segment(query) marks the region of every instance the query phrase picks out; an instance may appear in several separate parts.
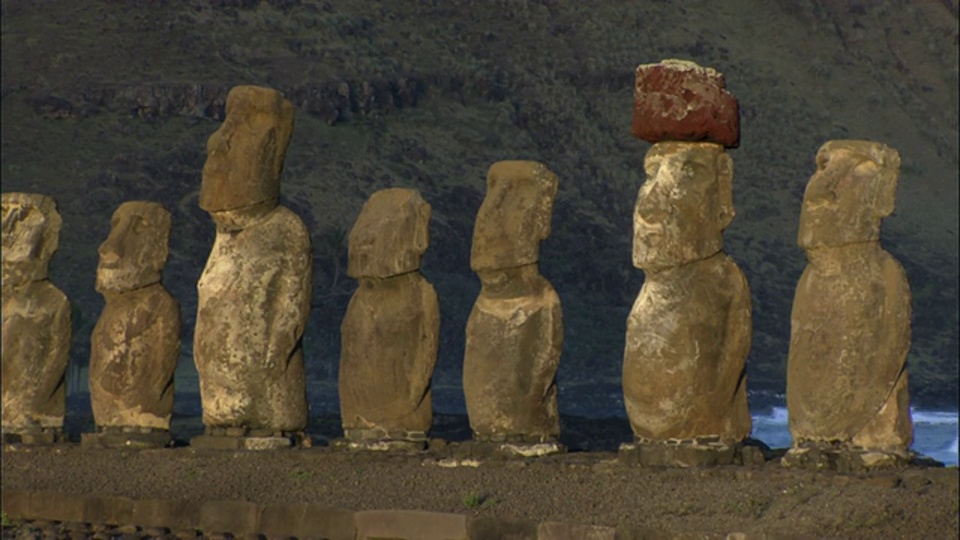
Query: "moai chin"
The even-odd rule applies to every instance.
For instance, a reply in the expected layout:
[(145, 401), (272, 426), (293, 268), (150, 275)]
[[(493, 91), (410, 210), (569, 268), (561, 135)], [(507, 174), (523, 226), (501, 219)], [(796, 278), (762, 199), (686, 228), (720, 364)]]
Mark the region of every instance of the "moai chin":
[(228, 93), (225, 122), (209, 139), (199, 201), (216, 225), (216, 239), (198, 284), (198, 307), (193, 355), (198, 371), (206, 434), (191, 441), (193, 445), (223, 448), (268, 448), (310, 443), (303, 433), (307, 420), (308, 407), (306, 397), (302, 339), (310, 305), (312, 259), (308, 232), (300, 217), (278, 203), (280, 174), (293, 127), (293, 105), (275, 90), (252, 86), (237, 86)]
[(99, 249), (96, 289), (105, 297), (105, 306), (91, 335), (90, 396), (97, 433), (83, 434), (83, 444), (91, 446), (122, 447), (162, 447), (170, 443), (170, 423), (173, 410), (174, 376), (179, 356), (180, 334), (180, 305), (161, 283), (161, 275), (167, 259), (171, 222), (171, 214), (156, 202), (132, 201), (121, 204), (113, 214), (110, 233)]
[(339, 390), (342, 423), (347, 447), (371, 449), (423, 449), (432, 421), (431, 380), (437, 357), (440, 318), (438, 298), (434, 288), (420, 273), (420, 261), (429, 244), (428, 229), (431, 209), (416, 190), (393, 188), (375, 192), (365, 204), (349, 236), (348, 275), (360, 281), (359, 287), (351, 299), (341, 329), (341, 354), (339, 372)]
[(911, 297), (906, 274), (896, 259), (879, 245), (881, 220), (893, 212), (900, 164), (899, 153), (883, 144), (868, 141), (838, 140), (826, 142), (816, 154), (817, 169), (805, 189), (797, 243), (806, 251), (808, 263), (798, 283), (792, 311), (787, 386), (787, 402), (790, 428), (795, 445), (783, 460), (786, 466), (836, 466), (857, 469), (899, 464), (909, 459), (912, 429), (907, 382), (906, 362), (911, 340)]
[(561, 302), (550, 283), (539, 272), (539, 243), (550, 235), (552, 210), (558, 187), (558, 177), (541, 163), (529, 161), (502, 161), (491, 165), (487, 178), (487, 192), (476, 219), (471, 255), (471, 267), (480, 277), (482, 289), (467, 322), (463, 383), (470, 425), (477, 441), (501, 443), (500, 451), (525, 455), (536, 455), (563, 450), (556, 440), (559, 435), (559, 419), (555, 376), (560, 359), (563, 337)]
[(62, 221), (53, 199), (45, 195), (24, 193), (2, 193), (2, 433), (4, 442), (20, 442), (28, 444), (53, 443), (64, 439), (63, 433), (66, 399), (65, 373), (68, 365), (72, 331), (70, 303), (64, 293), (52, 284), (48, 277), (49, 261), (57, 249)]
[[(624, 404), (636, 441), (621, 446), (622, 459), (648, 465), (682, 466), (742, 462), (741, 444), (751, 431), (746, 390), (745, 364), (751, 341), (751, 308), (749, 287), (742, 271), (723, 251), (723, 232), (735, 216), (732, 194), (733, 162), (723, 147), (735, 145), (739, 137), (736, 102), (723, 88), (722, 75), (688, 62), (670, 61), (639, 67), (633, 133), (653, 143), (644, 160), (646, 180), (639, 191), (633, 217), (633, 264), (644, 271), (645, 281), (628, 317), (623, 369)], [(662, 96), (655, 101), (668, 106), (652, 109), (650, 91)]]

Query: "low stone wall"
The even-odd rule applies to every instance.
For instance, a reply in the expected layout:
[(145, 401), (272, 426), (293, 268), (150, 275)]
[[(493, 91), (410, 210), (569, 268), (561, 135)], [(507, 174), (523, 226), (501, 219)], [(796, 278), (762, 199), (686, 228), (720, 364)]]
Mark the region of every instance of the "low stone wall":
[(745, 539), (758, 537), (742, 533), (732, 533), (725, 535), (678, 535), (646, 529), (483, 517), (472, 517), (462, 514), (401, 510), (354, 511), (314, 504), (276, 504), (264, 505), (241, 501), (219, 500), (196, 504), (178, 500), (140, 499), (112, 496), (66, 494), (57, 492), (5, 491), (1, 497), (4, 516), (14, 525), (45, 537), (79, 537), (110, 538), (116, 536), (127, 538), (283, 538), (345, 540), (389, 539), (402, 540), (496, 539), (531, 540), (608, 540), (697, 538), (702, 539)]

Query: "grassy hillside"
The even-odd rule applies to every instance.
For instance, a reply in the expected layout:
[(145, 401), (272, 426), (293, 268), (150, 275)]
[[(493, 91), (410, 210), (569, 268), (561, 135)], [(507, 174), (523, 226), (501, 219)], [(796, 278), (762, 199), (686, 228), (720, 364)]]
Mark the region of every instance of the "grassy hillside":
[(213, 224), (196, 205), (206, 139), (220, 124), (226, 92), (235, 84), (262, 84), (282, 90), (297, 106), (296, 128), (285, 163), (283, 202), (303, 216), (313, 234), (316, 292), (306, 341), (312, 378), (331, 381), (337, 370), (340, 323), (354, 283), (343, 275), (345, 237), (365, 199), (378, 188), (416, 187), (433, 207), (431, 244), (423, 269), (440, 294), (443, 315), (437, 381), (458, 384), (466, 317), (480, 287), (468, 266), (473, 221), (483, 197), (486, 168), (497, 159), (533, 159), (545, 163), (561, 177), (551, 237), (543, 246), (542, 269), (562, 297), (567, 330), (560, 382), (619, 379), (626, 317), (643, 277), (630, 263), (631, 213), (648, 145), (629, 136), (635, 65), (677, 57), (720, 69), (741, 105), (742, 146), (734, 151), (737, 217), (726, 235), (727, 249), (750, 279), (754, 309), (754, 340), (749, 365), (752, 387), (783, 390), (791, 302), (805, 258), (795, 243), (799, 207), (818, 146), (830, 138), (861, 138), (882, 141), (899, 150), (904, 160), (896, 213), (884, 222), (884, 244), (907, 268), (914, 295), (914, 340), (910, 358), (912, 391), (918, 401), (955, 403), (958, 384), (958, 273), (957, 10), (951, 3), (798, 1), (678, 2), (473, 0), (363, 1), (70, 2), (2, 2), (2, 171), (4, 191), (39, 191), (57, 198), (65, 222), (52, 276), (76, 305), (75, 363), (87, 362), (90, 334), (103, 302), (93, 289), (97, 246), (107, 235), (110, 214), (124, 199), (158, 200), (174, 213), (175, 229), (165, 283), (181, 301), (185, 318), (184, 361), (189, 362), (197, 280), (213, 239)]

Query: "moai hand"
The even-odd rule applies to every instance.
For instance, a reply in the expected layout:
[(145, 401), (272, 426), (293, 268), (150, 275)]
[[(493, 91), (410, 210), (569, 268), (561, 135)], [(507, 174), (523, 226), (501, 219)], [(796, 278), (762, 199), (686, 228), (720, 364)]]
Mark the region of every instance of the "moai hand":
[(2, 430), (4, 442), (53, 443), (62, 439), (66, 397), (65, 374), (68, 363), (71, 340), (71, 311), (68, 298), (48, 280), (49, 261), (57, 248), (62, 221), (52, 198), (40, 194), (2, 193)]
[(747, 404), (745, 364), (751, 341), (751, 307), (748, 283), (737, 265), (723, 251), (723, 231), (735, 216), (732, 194), (733, 164), (723, 145), (736, 146), (739, 134), (736, 100), (723, 89), (722, 75), (689, 62), (667, 61), (638, 68), (634, 134), (654, 143), (645, 157), (646, 180), (639, 191), (634, 214), (633, 263), (645, 272), (645, 281), (628, 318), (623, 370), (624, 402), (636, 443), (621, 446), (623, 459), (649, 465), (696, 465), (741, 461), (740, 446), (752, 428)]
[(278, 204), (280, 175), (293, 126), (293, 105), (278, 92), (262, 87), (238, 86), (228, 94), (225, 123), (209, 138), (200, 196), (200, 207), (209, 212), (217, 227), (216, 240), (198, 284), (198, 308), (193, 354), (198, 370), (206, 436), (194, 439), (193, 444), (214, 446), (256, 448), (288, 446), (293, 442), (310, 443), (302, 433), (308, 420), (302, 340), (310, 305), (312, 259), (308, 231), (299, 216)]
[(339, 373), (339, 390), (343, 430), (348, 447), (379, 449), (423, 448), (432, 422), (431, 379), (437, 357), (440, 315), (438, 299), (433, 287), (420, 275), (420, 261), (429, 244), (428, 228), (431, 208), (415, 190), (395, 188), (378, 191), (366, 202), (349, 236), (348, 274), (361, 282), (351, 299), (341, 329), (341, 355)]
[(558, 186), (557, 176), (540, 163), (525, 161), (501, 161), (490, 167), (487, 180), (487, 193), (477, 217), (471, 255), (471, 267), (480, 277), (482, 289), (468, 319), (463, 374), (463, 383), (470, 424), (476, 440), (507, 443), (503, 450), (528, 455), (557, 452), (563, 449), (556, 441), (559, 434), (556, 375), (562, 349), (563, 329), (560, 299), (550, 284), (539, 272), (539, 243), (549, 236), (553, 205)]
[(109, 236), (100, 246), (96, 288), (105, 298), (106, 304), (91, 335), (90, 384), (91, 403), (98, 433), (84, 434), (83, 441), (85, 445), (115, 447), (162, 447), (170, 443), (170, 422), (173, 410), (174, 376), (179, 356), (180, 334), (180, 305), (160, 283), (163, 269), (167, 259), (171, 220), (170, 213), (156, 202), (134, 201), (121, 204), (113, 215)]
[(882, 144), (866, 141), (835, 140), (823, 144), (816, 157), (817, 170), (806, 186), (797, 242), (806, 252), (809, 262), (798, 283), (792, 312), (787, 387), (787, 406), (794, 447), (782, 461), (786, 466), (830, 466), (854, 469), (897, 464), (909, 458), (912, 430), (907, 382), (906, 360), (910, 347), (910, 291), (905, 272), (899, 263), (879, 245), (881, 220), (893, 212), (900, 162), (898, 152)]

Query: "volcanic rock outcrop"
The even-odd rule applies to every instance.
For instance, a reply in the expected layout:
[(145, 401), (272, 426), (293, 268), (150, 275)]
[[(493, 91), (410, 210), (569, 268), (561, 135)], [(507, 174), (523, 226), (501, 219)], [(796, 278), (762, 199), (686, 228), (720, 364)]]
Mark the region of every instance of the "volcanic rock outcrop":
[(476, 219), (471, 255), (471, 267), (480, 277), (482, 289), (467, 322), (463, 380), (469, 422), (476, 440), (502, 442), (505, 450), (523, 453), (549, 453), (562, 450), (555, 441), (560, 434), (555, 376), (562, 351), (563, 327), (560, 299), (549, 282), (539, 272), (539, 243), (550, 235), (553, 205), (558, 187), (558, 177), (541, 163), (529, 161), (502, 161), (492, 165), (487, 175), (487, 192)]
[(169, 432), (174, 400), (174, 374), (178, 363), (181, 325), (179, 304), (161, 283), (162, 272), (167, 260), (171, 221), (171, 214), (156, 202), (132, 201), (121, 204), (112, 217), (109, 237), (100, 245), (96, 288), (105, 298), (106, 303), (91, 336), (91, 354), (89, 370), (90, 397), (97, 433), (83, 435), (84, 444), (114, 447), (163, 447), (171, 441)]
[(645, 273), (645, 281), (628, 317), (623, 372), (624, 403), (636, 441), (621, 447), (623, 459), (647, 465), (692, 465), (741, 461), (740, 444), (750, 433), (751, 421), (747, 405), (745, 362), (751, 342), (751, 307), (748, 283), (736, 263), (723, 252), (723, 231), (735, 217), (732, 194), (733, 162), (724, 149), (739, 138), (736, 101), (724, 91), (721, 75), (688, 62), (667, 61), (638, 69), (634, 133), (654, 143), (645, 157), (646, 180), (639, 191), (634, 213), (633, 264)]
[(293, 126), (293, 106), (273, 89), (240, 85), (229, 91), (225, 123), (209, 138), (199, 202), (216, 224), (216, 239), (198, 284), (198, 307), (193, 355), (199, 374), (205, 435), (196, 438), (193, 444), (221, 447), (261, 448), (310, 442), (303, 434), (308, 415), (302, 345), (302, 338), (310, 306), (312, 259), (308, 232), (300, 217), (278, 203), (280, 175)]
[(58, 246), (62, 221), (53, 199), (45, 195), (13, 192), (2, 194), (2, 430), (4, 442), (51, 443), (62, 440), (66, 397), (65, 373), (68, 365), (72, 331), (70, 303), (64, 293), (50, 282), (48, 275), (49, 263)]
[(906, 274), (896, 259), (879, 245), (881, 220), (893, 213), (900, 165), (898, 152), (880, 143), (854, 140), (838, 140), (826, 142), (816, 154), (817, 169), (805, 189), (797, 243), (807, 252), (808, 264), (798, 283), (792, 312), (787, 387), (789, 423), (794, 445), (782, 462), (788, 466), (836, 467), (853, 469), (898, 464), (909, 457), (908, 448), (912, 441), (906, 362), (911, 342), (911, 296)]
[(361, 282), (350, 301), (341, 328), (341, 353), (339, 373), (339, 390), (342, 424), (347, 443), (356, 447), (378, 449), (423, 447), (432, 422), (431, 379), (437, 358), (440, 317), (438, 297), (433, 287), (420, 273), (420, 261), (429, 244), (429, 223), (431, 208), (415, 189), (392, 188), (376, 192), (366, 202), (349, 236), (348, 274)]

